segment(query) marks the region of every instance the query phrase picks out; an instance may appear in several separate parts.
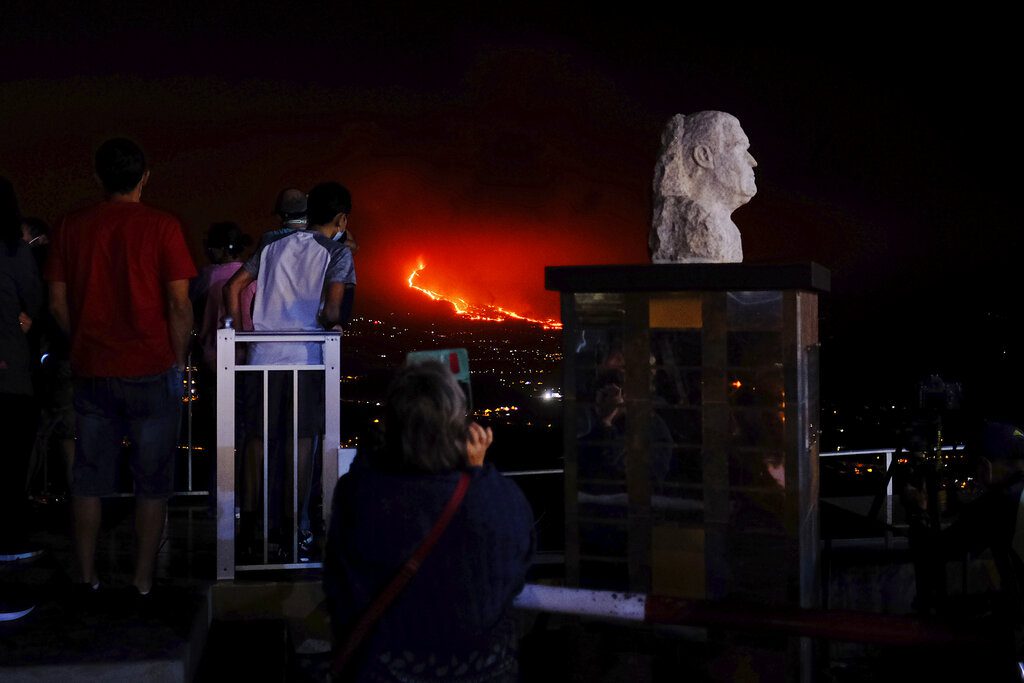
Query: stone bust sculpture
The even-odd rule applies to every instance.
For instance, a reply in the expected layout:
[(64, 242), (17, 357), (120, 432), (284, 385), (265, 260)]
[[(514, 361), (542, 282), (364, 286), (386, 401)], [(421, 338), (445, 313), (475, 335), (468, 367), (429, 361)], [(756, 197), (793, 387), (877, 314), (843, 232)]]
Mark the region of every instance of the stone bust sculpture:
[(715, 111), (702, 111), (689, 115), (676, 115), (667, 124), (661, 137), (661, 151), (655, 170), (653, 185), (654, 197), (652, 223), (649, 239), (652, 261), (656, 263), (675, 262), (742, 262), (741, 236), (731, 217), (733, 211), (749, 201), (756, 192), (753, 168), (757, 163), (748, 151), (749, 141), (736, 118), (729, 114)]

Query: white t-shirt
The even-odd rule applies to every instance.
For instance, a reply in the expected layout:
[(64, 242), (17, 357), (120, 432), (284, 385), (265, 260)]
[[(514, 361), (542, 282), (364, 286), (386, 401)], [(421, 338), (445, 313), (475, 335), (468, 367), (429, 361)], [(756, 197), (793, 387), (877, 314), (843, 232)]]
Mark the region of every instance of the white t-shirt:
[[(351, 250), (342, 243), (333, 241), (318, 232), (284, 229), (267, 234), (260, 247), (243, 266), (257, 281), (253, 318), (254, 331), (321, 331), (318, 318), (323, 305), (324, 288), (327, 283), (357, 284)], [(316, 343), (269, 343), (254, 343), (249, 354), (250, 364), (322, 364), (321, 345)]]

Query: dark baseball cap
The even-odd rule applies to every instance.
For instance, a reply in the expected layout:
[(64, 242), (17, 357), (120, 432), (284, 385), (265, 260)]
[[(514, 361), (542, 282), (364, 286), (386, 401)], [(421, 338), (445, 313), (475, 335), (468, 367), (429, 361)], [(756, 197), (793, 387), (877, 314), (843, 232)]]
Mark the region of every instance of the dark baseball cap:
[(305, 222), (307, 211), (307, 200), (306, 193), (296, 188), (286, 188), (280, 192), (275, 203), (274, 212), (279, 215), (287, 222)]

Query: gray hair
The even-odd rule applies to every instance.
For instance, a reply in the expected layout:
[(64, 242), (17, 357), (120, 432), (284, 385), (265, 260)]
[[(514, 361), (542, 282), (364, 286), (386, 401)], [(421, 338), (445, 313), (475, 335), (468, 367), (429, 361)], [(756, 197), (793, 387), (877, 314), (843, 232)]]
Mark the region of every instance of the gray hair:
[(385, 450), (378, 464), (387, 469), (433, 473), (461, 469), (466, 466), (466, 437), (467, 429), (465, 396), (450, 371), (439, 362), (427, 361), (403, 367), (394, 378), (388, 390), (385, 418)]

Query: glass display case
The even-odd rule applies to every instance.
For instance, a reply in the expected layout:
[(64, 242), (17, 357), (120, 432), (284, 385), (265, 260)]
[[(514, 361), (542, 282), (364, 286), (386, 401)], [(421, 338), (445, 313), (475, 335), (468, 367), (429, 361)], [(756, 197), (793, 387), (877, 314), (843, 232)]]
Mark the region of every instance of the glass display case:
[(829, 289), (829, 271), (814, 263), (793, 265), (683, 264), (548, 267), (546, 288), (561, 291), (564, 358), (563, 381), (567, 579), (570, 585), (706, 599), (734, 598), (811, 607), (818, 597), (818, 296)]

